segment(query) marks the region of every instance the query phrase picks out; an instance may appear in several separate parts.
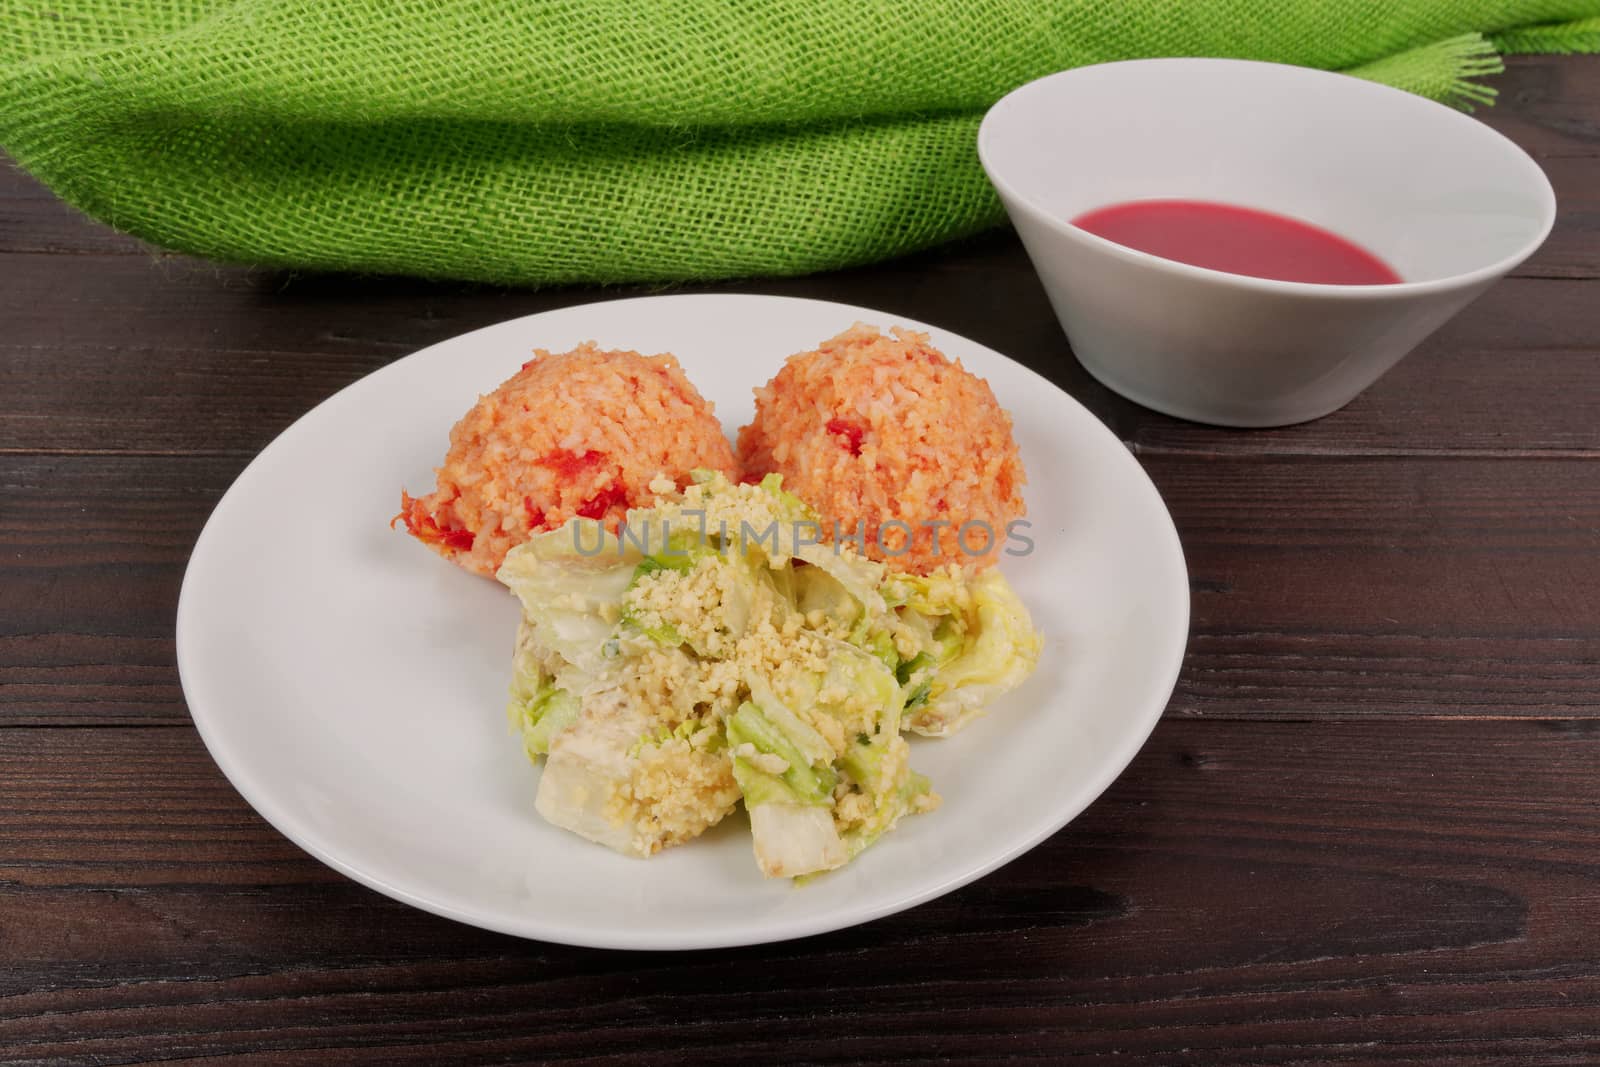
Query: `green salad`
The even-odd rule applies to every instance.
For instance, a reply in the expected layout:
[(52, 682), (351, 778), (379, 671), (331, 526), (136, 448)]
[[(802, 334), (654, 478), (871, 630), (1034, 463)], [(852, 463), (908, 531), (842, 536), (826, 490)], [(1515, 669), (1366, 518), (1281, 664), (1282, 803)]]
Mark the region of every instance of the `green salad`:
[(819, 517), (772, 475), (754, 486), (699, 472), (684, 490), (659, 479), (657, 506), (632, 511), (618, 536), (591, 520), (575, 519), (510, 551), (497, 575), (522, 601), (509, 714), (531, 760), (545, 759), (535, 807), (550, 822), (628, 855), (645, 856), (694, 838), (744, 804), (758, 865), (768, 877), (801, 877), (844, 865), (909, 814), (933, 810), (940, 801), (928, 779), (912, 770), (906, 732), (943, 737), (958, 730), (1031, 674), (1042, 645), (1025, 607), (997, 568), (973, 572), (950, 567), (925, 576), (895, 573), (844, 544), (825, 544)]

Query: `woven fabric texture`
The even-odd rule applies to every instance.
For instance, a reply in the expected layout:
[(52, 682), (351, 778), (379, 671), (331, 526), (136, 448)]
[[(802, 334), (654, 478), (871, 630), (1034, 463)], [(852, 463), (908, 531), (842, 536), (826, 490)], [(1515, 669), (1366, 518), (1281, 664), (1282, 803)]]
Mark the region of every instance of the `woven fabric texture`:
[(0, 0), (0, 147), (82, 211), (161, 246), (230, 261), (289, 267), (402, 273), (515, 283), (662, 281), (800, 273), (880, 259), (974, 232), (1004, 218), (976, 160), (975, 132), (985, 108), (1018, 84), (1072, 66), (1123, 58), (1193, 54), (1265, 59), (1352, 72), (1463, 106), (1493, 98), (1476, 78), (1499, 68), (1492, 40), (1510, 49), (1592, 51), (1600, 47), (1599, 0), (802, 0)]

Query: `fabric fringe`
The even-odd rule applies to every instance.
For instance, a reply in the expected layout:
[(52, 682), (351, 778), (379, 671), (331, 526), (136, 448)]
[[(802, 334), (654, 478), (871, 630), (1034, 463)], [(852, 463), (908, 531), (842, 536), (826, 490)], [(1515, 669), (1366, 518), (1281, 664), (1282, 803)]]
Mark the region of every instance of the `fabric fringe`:
[(1494, 44), (1480, 33), (1470, 33), (1427, 44), (1350, 69), (1345, 73), (1420, 94), (1465, 111), (1493, 104), (1498, 90), (1477, 80), (1503, 72), (1504, 63)]

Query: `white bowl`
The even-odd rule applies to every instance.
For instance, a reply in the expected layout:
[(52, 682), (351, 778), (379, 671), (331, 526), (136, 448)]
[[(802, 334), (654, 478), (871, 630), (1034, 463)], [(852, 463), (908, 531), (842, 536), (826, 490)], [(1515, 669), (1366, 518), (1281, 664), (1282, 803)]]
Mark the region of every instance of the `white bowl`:
[[(1138, 403), (1182, 418), (1228, 426), (1276, 426), (1317, 418), (1345, 405), (1448, 319), (1539, 247), (1554, 222), (1555, 196), (1542, 170), (1516, 145), (1467, 115), (1411, 94), (1355, 78), (1293, 66), (1233, 60), (1157, 59), (1089, 66), (1051, 75), (1014, 90), (989, 110), (978, 135), (979, 156), (1027, 249), (1078, 359), (1102, 383)], [(1196, 267), (1130, 249), (1070, 225), (1087, 210), (1122, 201), (1167, 198), (1217, 201), (1288, 215), (1321, 226), (1378, 254), (1405, 279), (1400, 284), (1347, 286), (1266, 280)]]

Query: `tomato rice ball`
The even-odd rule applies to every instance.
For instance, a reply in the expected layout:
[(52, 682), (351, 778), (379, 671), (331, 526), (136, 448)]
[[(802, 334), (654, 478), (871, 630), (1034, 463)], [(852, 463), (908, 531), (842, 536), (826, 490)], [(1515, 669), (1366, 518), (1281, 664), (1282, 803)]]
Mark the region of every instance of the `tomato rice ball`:
[(604, 351), (588, 341), (568, 353), (554, 354), (541, 349), (512, 377), (481, 399), (451, 428), (449, 448), (432, 493), (414, 498), (402, 490), (401, 511), (394, 520), (439, 554), (475, 573), (492, 577), (511, 548), (576, 516), (597, 519), (615, 534), (629, 509), (655, 503), (648, 483), (663, 473), (682, 487), (695, 467), (716, 470), (736, 479), (738, 473), (732, 449), (708, 403), (690, 383), (673, 355), (643, 356), (633, 351)]
[(755, 419), (738, 433), (738, 458), (747, 481), (775, 472), (783, 475), (783, 485), (822, 514), (825, 538), (852, 539), (860, 527), (866, 554), (897, 570), (923, 574), (950, 564), (980, 568), (993, 564), (1005, 545), (1009, 524), (1026, 514), (1021, 490), (1026, 478), (1008, 416), (986, 382), (933, 347), (925, 334), (896, 328), (885, 336), (874, 327), (858, 324), (812, 351), (792, 355), (768, 385), (757, 389)]

